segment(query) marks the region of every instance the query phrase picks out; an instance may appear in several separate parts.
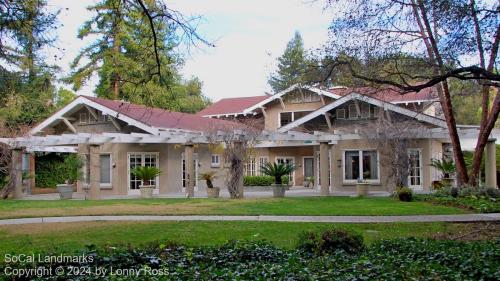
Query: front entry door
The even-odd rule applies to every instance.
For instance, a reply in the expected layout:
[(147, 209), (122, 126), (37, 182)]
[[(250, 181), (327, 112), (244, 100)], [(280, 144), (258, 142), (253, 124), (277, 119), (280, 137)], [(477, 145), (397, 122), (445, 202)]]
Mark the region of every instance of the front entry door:
[(409, 149), (408, 152), (408, 160), (409, 162), (408, 167), (409, 171), (408, 176), (408, 184), (410, 188), (414, 190), (419, 191), (423, 190), (422, 179), (422, 159), (421, 150), (419, 149)]
[(307, 180), (308, 177), (314, 177), (314, 157), (304, 157), (304, 168), (303, 172), (304, 176), (304, 180)]
[[(186, 185), (187, 181), (186, 180), (186, 165), (184, 152), (183, 151), (181, 155), (182, 159), (182, 191), (185, 192), (186, 190)], [(198, 154), (194, 152), (193, 157), (195, 161), (195, 185), (194, 190), (197, 191), (198, 191), (198, 175), (199, 165)]]

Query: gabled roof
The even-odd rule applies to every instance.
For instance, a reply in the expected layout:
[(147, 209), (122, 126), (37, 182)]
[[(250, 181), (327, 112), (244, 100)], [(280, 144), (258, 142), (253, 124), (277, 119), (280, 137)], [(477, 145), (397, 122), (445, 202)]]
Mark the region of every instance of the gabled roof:
[(303, 86), (298, 84), (296, 84), (292, 86), (265, 99), (258, 103), (253, 105), (253, 106), (246, 108), (242, 113), (247, 114), (255, 110), (260, 108), (269, 103), (275, 100), (279, 99), (283, 96), (297, 89), (303, 89), (311, 91), (319, 95), (327, 96), (331, 98), (336, 99), (340, 98), (342, 96), (337, 95), (337, 94), (314, 87), (307, 86)]
[(315, 118), (326, 113), (331, 110), (336, 108), (341, 105), (346, 103), (352, 100), (359, 100), (377, 106), (386, 110), (390, 110), (417, 120), (420, 121), (432, 124), (439, 127), (446, 128), (446, 122), (442, 119), (422, 113), (410, 110), (382, 100), (372, 97), (360, 94), (355, 92), (351, 92), (350, 94), (345, 95), (339, 99), (316, 110), (307, 115), (288, 124), (278, 129), (278, 132), (286, 132)]
[(67, 114), (83, 106), (89, 106), (106, 114), (145, 131), (152, 134), (158, 134), (161, 129), (170, 130), (180, 130), (205, 132), (219, 128), (240, 128), (244, 125), (238, 123), (224, 120), (205, 118), (197, 115), (177, 112), (119, 101), (85, 96), (79, 96), (69, 104), (54, 114), (32, 129), (31, 134), (35, 134), (57, 122)]
[(197, 113), (196, 115), (207, 117), (213, 116), (242, 114), (244, 110), (268, 98), (270, 96), (253, 96), (249, 97), (228, 98), (222, 99)]
[(354, 92), (363, 95), (368, 96), (379, 99), (383, 101), (388, 102), (395, 104), (420, 102), (435, 101), (439, 100), (438, 99), (438, 95), (434, 87), (425, 88), (418, 92), (413, 92), (402, 94), (401, 95), (401, 91), (393, 87), (386, 87), (381, 89), (370, 87), (356, 87), (352, 88), (340, 87), (328, 89), (328, 91), (335, 94), (339, 96), (344, 96)]

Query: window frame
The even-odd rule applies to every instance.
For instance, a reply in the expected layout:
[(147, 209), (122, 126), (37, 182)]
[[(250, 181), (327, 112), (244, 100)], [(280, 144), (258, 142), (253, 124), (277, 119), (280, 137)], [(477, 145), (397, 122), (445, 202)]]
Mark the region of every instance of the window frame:
[[(220, 168), (221, 166), (221, 155), (219, 154), (211, 154), (211, 167), (214, 168)], [(214, 162), (214, 157), (216, 157), (217, 161), (218, 162)]]
[(257, 172), (258, 175), (260, 176), (265, 175), (261, 172), (261, 168), (265, 163), (269, 162), (269, 156), (259, 156), (259, 164)]
[[(292, 111), (282, 111), (284, 112), (279, 112), (278, 117), (278, 128), (280, 128), (289, 124), (293, 122), (294, 120), (294, 112)], [(291, 121), (288, 123), (284, 125), (282, 125), (282, 120), (281, 115), (284, 113), (290, 113), (291, 115)]]
[[(347, 119), (346, 118), (346, 110), (343, 108), (338, 108), (340, 109), (336, 109), (335, 113), (336, 119), (343, 120)], [(339, 116), (339, 112), (342, 112), (343, 114), (343, 116), (341, 117)]]
[[(358, 179), (346, 179), (345, 164), (346, 166), (346, 152), (358, 152), (359, 162), (358, 166), (360, 178), (359, 176), (359, 180), (360, 179), (367, 182), (367, 183), (376, 184), (380, 184), (381, 181), (380, 176), (380, 154), (378, 150), (376, 149), (369, 148), (366, 148), (362, 149), (350, 149), (342, 150), (342, 171), (343, 183), (346, 184), (354, 184), (358, 182)], [(369, 152), (371, 151), (375, 151), (377, 156), (377, 162), (376, 160), (377, 170), (377, 179), (366, 179), (366, 181), (363, 177), (363, 152)]]
[[(105, 183), (101, 182), (102, 178), (102, 170), (100, 170), (100, 186), (109, 187), (111, 187), (113, 184), (113, 163), (112, 159), (113, 157), (111, 152), (104, 152), (99, 154), (100, 157), (104, 155), (109, 155), (109, 173), (110, 173), (109, 177), (110, 181), (109, 183)], [(100, 165), (101, 167), (101, 157), (99, 160)]]
[[(158, 152), (127, 152), (127, 184), (128, 192), (133, 191), (140, 190), (138, 189), (131, 189), (131, 185), (130, 184), (131, 180), (130, 157), (132, 155), (141, 155), (141, 166), (145, 166), (145, 155), (149, 154), (151, 155), (155, 155), (156, 157), (156, 168), (160, 169), (160, 153)], [(160, 184), (160, 176), (155, 177), (155, 190), (159, 190)]]
[[(89, 122), (89, 118), (87, 113), (85, 112), (81, 112), (79, 115), (79, 124), (88, 124)], [(86, 116), (85, 117), (83, 120), (82, 116)], [(85, 122), (82, 121), (84, 120)]]
[[(354, 120), (359, 119), (359, 118), (356, 105), (354, 104), (349, 104), (348, 107), (348, 119), (350, 120)], [(354, 108), (354, 111), (353, 109), (355, 116), (356, 117), (351, 117), (351, 108)]]

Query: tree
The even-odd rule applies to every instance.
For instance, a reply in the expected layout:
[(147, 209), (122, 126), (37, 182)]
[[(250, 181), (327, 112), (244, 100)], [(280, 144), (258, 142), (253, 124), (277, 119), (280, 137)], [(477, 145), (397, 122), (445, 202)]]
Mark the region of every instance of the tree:
[[(347, 67), (352, 76), (365, 81), (369, 84), (388, 85), (400, 88), (402, 94), (430, 87), (436, 87), (452, 143), (457, 170), (457, 180), (460, 185), (466, 182), (475, 185), (484, 148), (489, 135), (498, 117), (500, 109), (500, 96), (497, 91), (493, 104), (489, 103), (489, 86), (499, 87), (500, 76), (495, 69), (500, 38), (500, 27), (498, 23), (499, 7), (498, 2), (482, 2), (478, 5), (475, 1), (429, 0), (364, 0), (351, 2), (338, 13), (330, 28), (332, 39), (324, 55), (331, 58), (329, 64), (325, 66), (325, 73), (327, 77), (340, 66)], [(451, 78), (467, 81), (474, 80), (482, 86), (481, 122), (479, 136), (474, 156), (473, 167), (469, 180), (459, 139), (452, 103), (449, 83)], [(371, 69), (357, 69), (349, 60), (337, 58), (340, 53), (366, 62), (374, 58), (384, 58), (392, 60), (394, 66), (390, 71), (378, 72), (370, 72)], [(428, 69), (416, 74), (406, 72), (404, 68), (400, 68), (398, 62), (402, 56), (410, 55), (416, 59), (411, 63), (418, 69)], [(345, 2), (338, 0), (330, 0), (329, 4), (334, 7), (339, 7)], [(477, 63), (462, 59), (466, 56), (476, 56)]]
[(57, 26), (57, 16), (59, 12), (48, 12), (46, 0), (28, 0), (26, 1), (1, 1), (0, 6), (1, 19), (0, 24), (0, 59), (7, 66), (0, 69), (2, 73), (1, 77), (4, 87), (2, 108), (0, 114), (9, 125), (17, 125), (21, 123), (30, 125), (49, 115), (53, 111), (52, 102), (54, 95), (54, 88), (52, 84), (57, 67), (47, 65), (42, 54), (42, 49), (53, 43), (56, 39), (52, 32)]
[(274, 92), (278, 92), (303, 81), (303, 77), (308, 66), (303, 44), (302, 38), (299, 32), (295, 32), (294, 37), (289, 41), (285, 50), (282, 56), (278, 58), (278, 68), (276, 72), (270, 75), (268, 82), (274, 91)]
[[(97, 96), (114, 99), (123, 99), (136, 103), (159, 107), (167, 109), (194, 112), (206, 106), (206, 98), (201, 95), (201, 84), (198, 80), (184, 81), (178, 73), (177, 69), (183, 61), (173, 52), (179, 43), (179, 39), (172, 25), (165, 22), (159, 21), (150, 26), (147, 16), (143, 9), (147, 9), (148, 13), (161, 13), (159, 4), (155, 1), (146, 1), (142, 7), (141, 1), (104, 0), (87, 9), (95, 12), (95, 16), (84, 24), (79, 32), (79, 38), (97, 35), (98, 39), (85, 48), (75, 59), (72, 65), (74, 71), (67, 80), (73, 84), (76, 91), (95, 73), (99, 74), (99, 82), (96, 89)], [(82, 63), (85, 57), (89, 63)], [(157, 62), (161, 64), (161, 69), (157, 67)]]
[(56, 108), (58, 108), (58, 109), (63, 107), (70, 103), (74, 98), (75, 100), (76, 95), (75, 93), (69, 90), (60, 87), (57, 93), (56, 98)]

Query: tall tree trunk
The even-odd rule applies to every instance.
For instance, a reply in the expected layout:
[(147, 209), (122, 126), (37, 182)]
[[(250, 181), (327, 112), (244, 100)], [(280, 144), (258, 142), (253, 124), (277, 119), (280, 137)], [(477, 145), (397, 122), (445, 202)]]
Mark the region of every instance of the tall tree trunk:
[[(457, 184), (459, 185), (468, 182), (468, 176), (459, 137), (453, 112), (448, 82), (444, 80), (437, 88), (440, 101), (443, 111), (453, 149), (454, 157), (457, 169)], [(420, 30), (422, 38), (426, 46), (429, 58), (433, 66), (433, 71), (435, 75), (440, 75), (443, 73), (444, 67), (440, 52), (437, 46), (433, 31), (430, 24), (425, 6), (422, 0), (417, 0), (418, 4), (413, 0), (412, 3), (414, 15)]]
[[(469, 184), (476, 187), (478, 184), (478, 177), (484, 150), (488, 139), (498, 117), (500, 109), (500, 99), (498, 89), (490, 111), (489, 109), (490, 87), (486, 85), (483, 85), (482, 90), (482, 106), (481, 104), (482, 112), (479, 134), (474, 153), (471, 174), (469, 180)], [(477, 15), (475, 0), (470, 0), (471, 16), (472, 14), (476, 36), (476, 41), (481, 67), (489, 71), (493, 71), (494, 66), (497, 55), (500, 42), (500, 27), (497, 27), (497, 31), (491, 49), (489, 61), (486, 67), (486, 63), (482, 41), (480, 26)]]
[(114, 54), (113, 56), (114, 60), (113, 84), (113, 99), (118, 101), (119, 97), (119, 88), (120, 76), (117, 69), (118, 68), (117, 57), (119, 56), (120, 50), (120, 42), (119, 44), (117, 37), (119, 37), (115, 34), (113, 50)]

